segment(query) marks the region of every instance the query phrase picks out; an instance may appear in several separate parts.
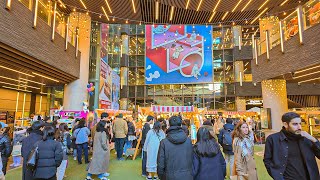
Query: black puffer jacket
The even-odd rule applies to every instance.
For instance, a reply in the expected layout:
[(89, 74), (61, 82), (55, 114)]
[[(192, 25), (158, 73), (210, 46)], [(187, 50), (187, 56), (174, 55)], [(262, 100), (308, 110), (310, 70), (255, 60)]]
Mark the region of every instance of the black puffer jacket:
[(193, 149), (191, 141), (186, 135), (182, 128), (177, 126), (171, 126), (167, 131), (167, 137), (160, 142), (160, 147), (159, 147), (157, 163), (158, 165), (157, 169), (158, 175), (161, 180), (181, 180), (179, 179), (188, 180), (193, 180), (192, 171), (192, 167)]
[(128, 134), (126, 135), (135, 135), (135, 128), (133, 123), (132, 122), (128, 122)]
[(51, 178), (56, 175), (57, 169), (60, 165), (63, 159), (63, 152), (62, 148), (61, 143), (57, 142), (52, 139), (49, 139), (45, 141), (40, 141), (38, 144), (38, 153), (39, 151), (38, 163), (35, 171), (34, 178), (37, 179), (37, 178), (42, 179), (47, 179)]
[(143, 127), (142, 133), (141, 146), (143, 147), (145, 142), (148, 131), (151, 129), (150, 126), (150, 124), (149, 123), (145, 123)]
[(12, 147), (10, 139), (8, 135), (7, 134), (4, 134), (0, 135), (0, 148), (1, 156), (4, 157), (8, 157), (10, 156), (12, 151)]

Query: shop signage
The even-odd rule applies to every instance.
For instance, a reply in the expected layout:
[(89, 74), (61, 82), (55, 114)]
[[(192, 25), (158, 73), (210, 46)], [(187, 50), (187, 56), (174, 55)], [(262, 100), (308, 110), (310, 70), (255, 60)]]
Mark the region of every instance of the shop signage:
[(251, 100), (247, 101), (247, 104), (250, 105), (262, 105), (263, 103), (263, 101), (261, 100)]

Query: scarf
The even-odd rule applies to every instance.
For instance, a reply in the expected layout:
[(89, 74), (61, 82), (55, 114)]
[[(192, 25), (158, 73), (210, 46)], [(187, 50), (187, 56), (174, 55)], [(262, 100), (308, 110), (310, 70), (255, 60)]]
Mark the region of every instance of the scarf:
[(247, 137), (245, 137), (242, 139), (238, 139), (238, 142), (237, 140), (236, 145), (241, 147), (242, 153), (242, 157), (245, 157), (249, 155), (249, 153), (252, 157), (254, 155), (253, 148), (254, 145), (252, 141), (246, 136)]

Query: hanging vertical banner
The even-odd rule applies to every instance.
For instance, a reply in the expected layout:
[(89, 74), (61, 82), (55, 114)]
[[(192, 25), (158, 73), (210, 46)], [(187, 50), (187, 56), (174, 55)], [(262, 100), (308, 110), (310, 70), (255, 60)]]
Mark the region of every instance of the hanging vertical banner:
[(114, 71), (112, 71), (112, 100), (111, 109), (118, 110), (119, 110), (119, 101), (120, 85), (120, 76)]
[(145, 84), (167, 84), (190, 83), (199, 83), (212, 82), (213, 77), (212, 72), (212, 33), (211, 35), (212, 26), (173, 25), (146, 25), (146, 41)]
[(112, 96), (111, 98), (112, 92), (112, 70), (110, 66), (103, 60), (101, 60), (100, 76), (99, 91), (99, 108), (106, 109), (111, 109), (111, 104)]

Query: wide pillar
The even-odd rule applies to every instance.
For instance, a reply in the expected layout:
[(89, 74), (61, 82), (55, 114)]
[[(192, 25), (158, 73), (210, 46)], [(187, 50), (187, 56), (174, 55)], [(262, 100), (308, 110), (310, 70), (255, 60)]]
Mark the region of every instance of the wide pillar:
[(245, 98), (237, 97), (236, 100), (236, 107), (238, 112), (242, 112), (246, 111), (246, 99)]
[(64, 103), (63, 101), (64, 110), (82, 110), (83, 106), (83, 101), (88, 101), (87, 87), (89, 75), (89, 62), (90, 44), (91, 22), (91, 17), (83, 13), (74, 12), (70, 14), (70, 24), (69, 26), (76, 35), (76, 28), (79, 28), (78, 48), (81, 53), (80, 60), (80, 78), (72, 83), (65, 85), (64, 92)]
[(281, 119), (282, 115), (288, 111), (287, 93), (286, 88), (286, 81), (284, 80), (276, 79), (274, 80), (266, 80), (262, 81), (261, 85), (262, 87), (263, 107), (266, 108), (270, 108), (271, 110), (271, 117), (272, 129), (273, 131), (277, 131), (281, 130), (282, 126), (282, 122)]

